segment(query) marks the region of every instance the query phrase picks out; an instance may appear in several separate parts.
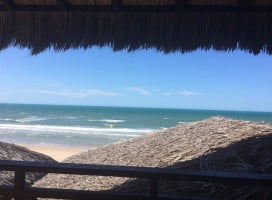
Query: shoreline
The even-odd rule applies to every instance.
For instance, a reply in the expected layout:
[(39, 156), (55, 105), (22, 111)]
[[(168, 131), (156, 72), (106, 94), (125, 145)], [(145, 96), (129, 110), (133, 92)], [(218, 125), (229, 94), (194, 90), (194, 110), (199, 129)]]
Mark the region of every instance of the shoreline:
[(57, 145), (38, 144), (40, 145), (25, 144), (19, 143), (15, 145), (18, 145), (24, 147), (32, 151), (44, 154), (45, 155), (49, 156), (58, 162), (62, 162), (65, 159), (73, 155), (81, 153), (86, 151), (90, 149), (91, 148), (83, 147), (72, 147)]

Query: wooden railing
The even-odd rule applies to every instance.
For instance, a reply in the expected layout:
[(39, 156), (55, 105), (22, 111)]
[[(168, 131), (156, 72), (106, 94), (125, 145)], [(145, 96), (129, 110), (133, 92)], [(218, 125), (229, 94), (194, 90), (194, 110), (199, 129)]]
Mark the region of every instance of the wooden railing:
[[(32, 162), (22, 161), (12, 161), (0, 160), (0, 171), (15, 171), (14, 186), (1, 186), (0, 189), (1, 199), (10, 199), (14, 197), (15, 200), (28, 199), (34, 199), (38, 197), (45, 198), (79, 199), (112, 200), (121, 200), (125, 199), (134, 200), (158, 200), (190, 199), (179, 196), (174, 196), (160, 195), (158, 191), (158, 180), (187, 181), (191, 181), (208, 182), (228, 184), (236, 184), (260, 186), (272, 186), (272, 174), (236, 173), (212, 171), (192, 171), (173, 169), (158, 168), (136, 167), (121, 166), (99, 165), (82, 164), (62, 163)], [(25, 176), (26, 172), (52, 173), (63, 174), (86, 175), (108, 176), (141, 178), (149, 180), (149, 194), (126, 193), (97, 191), (76, 190), (66, 189), (51, 189), (32, 187), (26, 187), (25, 180)]]

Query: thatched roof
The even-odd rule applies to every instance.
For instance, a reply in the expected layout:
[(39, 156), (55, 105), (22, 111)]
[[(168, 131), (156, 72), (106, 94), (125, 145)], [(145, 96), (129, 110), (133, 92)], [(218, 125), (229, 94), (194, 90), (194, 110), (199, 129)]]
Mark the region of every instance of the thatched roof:
[[(51, 158), (50, 157), (43, 154), (32, 151), (20, 146), (8, 143), (2, 142), (0, 140), (0, 160), (10, 160), (27, 161), (48, 162), (57, 162)], [(0, 185), (13, 185), (14, 181), (14, 172), (10, 171), (0, 171)], [(46, 174), (36, 173), (27, 173), (26, 176), (26, 184), (29, 185), (40, 178)], [(0, 198), (1, 200), (1, 196), (0, 194)]]
[[(211, 170), (228, 171), (246, 173), (272, 173), (272, 124), (235, 120), (227, 118), (218, 117), (214, 117), (201, 121), (184, 124), (165, 130), (138, 137), (132, 139), (95, 148), (83, 153), (68, 158), (63, 162), (100, 164), (115, 165), (171, 168), (207, 171)], [(133, 179), (113, 177), (88, 176), (53, 174), (49, 174), (40, 180), (33, 185), (39, 187), (94, 190), (107, 190), (136, 192), (148, 192), (148, 182), (138, 179)], [(182, 183), (160, 182), (160, 192), (179, 193), (184, 195), (208, 197), (217, 197), (220, 199), (272, 199), (272, 191), (271, 187), (259, 187), (224, 185), (202, 183), (180, 182)]]
[(12, 45), (31, 49), (34, 54), (40, 52), (49, 47), (59, 50), (65, 50), (71, 48), (88, 48), (94, 45), (103, 46), (110, 46), (115, 50), (125, 49), (130, 50), (141, 48), (155, 48), (161, 51), (168, 52), (176, 51), (185, 52), (191, 51), (199, 48), (204, 49), (229, 50), (241, 49), (256, 54), (262, 51), (272, 55), (272, 2), (268, 0), (0, 0), (0, 50)]

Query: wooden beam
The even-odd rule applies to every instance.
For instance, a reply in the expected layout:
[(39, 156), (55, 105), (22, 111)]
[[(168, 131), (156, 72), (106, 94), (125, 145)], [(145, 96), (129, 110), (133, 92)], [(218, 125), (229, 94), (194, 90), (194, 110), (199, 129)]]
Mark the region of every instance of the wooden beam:
[[(13, 193), (16, 200), (30, 199), (38, 197), (50, 198), (81, 199), (98, 199), (102, 200), (109, 199), (118, 200), (116, 199), (145, 200), (152, 200), (161, 199), (158, 193), (158, 180), (185, 181), (210, 182), (228, 184), (239, 184), (257, 186), (272, 186), (272, 174), (252, 173), (239, 173), (219, 171), (194, 171), (178, 169), (164, 168), (136, 167), (124, 166), (102, 165), (81, 164), (69, 163), (32, 162), (28, 161), (16, 161), (0, 160), (0, 170), (9, 171), (15, 171), (14, 188), (0, 186), (0, 191), (4, 191), (0, 194), (9, 194)], [(34, 187), (26, 188), (25, 185), (25, 172), (59, 173), (60, 174), (89, 175), (108, 176), (142, 178), (150, 180), (150, 185), (149, 198), (144, 194), (119, 193), (115, 193), (103, 191), (92, 191), (61, 189), (49, 188), (51, 189), (43, 188), (32, 188)], [(164, 199), (174, 200), (173, 198), (161, 198)], [(186, 199), (181, 197), (180, 197), (175, 199)]]
[(15, 181), (15, 185), (18, 185), (18, 189), (24, 187), (24, 182), (20, 180), (22, 180), (24, 176), (23, 172), (30, 172), (53, 173), (65, 174), (84, 175), (110, 176), (123, 177), (129, 177), (149, 179), (155, 178), (156, 179), (160, 179), (178, 181), (182, 180), (185, 181), (213, 182), (218, 183), (239, 184), (259, 186), (272, 186), (272, 174), (252, 173), (239, 173), (219, 171), (196, 171), (176, 169), (164, 168), (139, 167), (125, 166), (101, 165), (87, 164), (65, 163), (36, 162), (26, 161), (22, 161), (0, 160), (0, 170), (9, 171), (16, 171), (17, 175), (15, 179), (18, 177), (17, 181)]
[(146, 194), (132, 193), (119, 192), (101, 191), (90, 191), (82, 190), (64, 189), (44, 188), (30, 187), (32, 188), (27, 188), (25, 189), (25, 193), (26, 199), (31, 199), (39, 197), (44, 198), (50, 198), (71, 199), (90, 200), (88, 199), (103, 200), (109, 200), (107, 199), (114, 200), (148, 200), (148, 196)]

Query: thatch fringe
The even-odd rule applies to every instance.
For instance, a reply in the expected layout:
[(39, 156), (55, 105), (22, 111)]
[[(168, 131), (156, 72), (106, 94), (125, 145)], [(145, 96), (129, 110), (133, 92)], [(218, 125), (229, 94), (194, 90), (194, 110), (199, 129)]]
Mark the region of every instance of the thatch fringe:
[[(246, 4), (251, 5), (271, 6), (271, 0), (218, 0), (187, 0), (189, 1), (185, 2), (191, 5), (234, 5), (241, 4), (241, 2)], [(120, 0), (122, 4), (127, 5), (171, 5), (175, 4), (175, 0)], [(112, 2), (112, 0), (65, 0), (68, 4), (77, 5), (110, 5)], [(11, 1), (17, 5), (23, 5), (21, 4), (28, 5), (43, 5), (54, 4), (58, 3), (58, 0), (13, 0)]]
[[(12, 144), (3, 142), (0, 141), (0, 160), (15, 160), (22, 161), (51, 162), (55, 162), (55, 160), (54, 160), (48, 156), (32, 151), (31, 151), (26, 148)], [(0, 171), (0, 185), (3, 186), (12, 186), (14, 182), (14, 172), (12, 171)], [(27, 186), (31, 185), (35, 181), (39, 179), (45, 175), (44, 173), (26, 173), (26, 184)], [(2, 199), (1, 194), (0, 195), (0, 199)]]
[(184, 13), (126, 13), (104, 12), (15, 12), (0, 12), (0, 49), (13, 45), (31, 49), (32, 53), (36, 54), (50, 47), (56, 50), (66, 50), (70, 48), (89, 48), (95, 45), (100, 46), (109, 46), (116, 50), (126, 49), (130, 51), (141, 48), (145, 49), (150, 48), (155, 48), (166, 53), (175, 51), (188, 52), (198, 49), (206, 50), (211, 49), (229, 51), (240, 49), (256, 54), (263, 52), (268, 54), (272, 54), (272, 13), (266, 13), (195, 13), (186, 12)]

